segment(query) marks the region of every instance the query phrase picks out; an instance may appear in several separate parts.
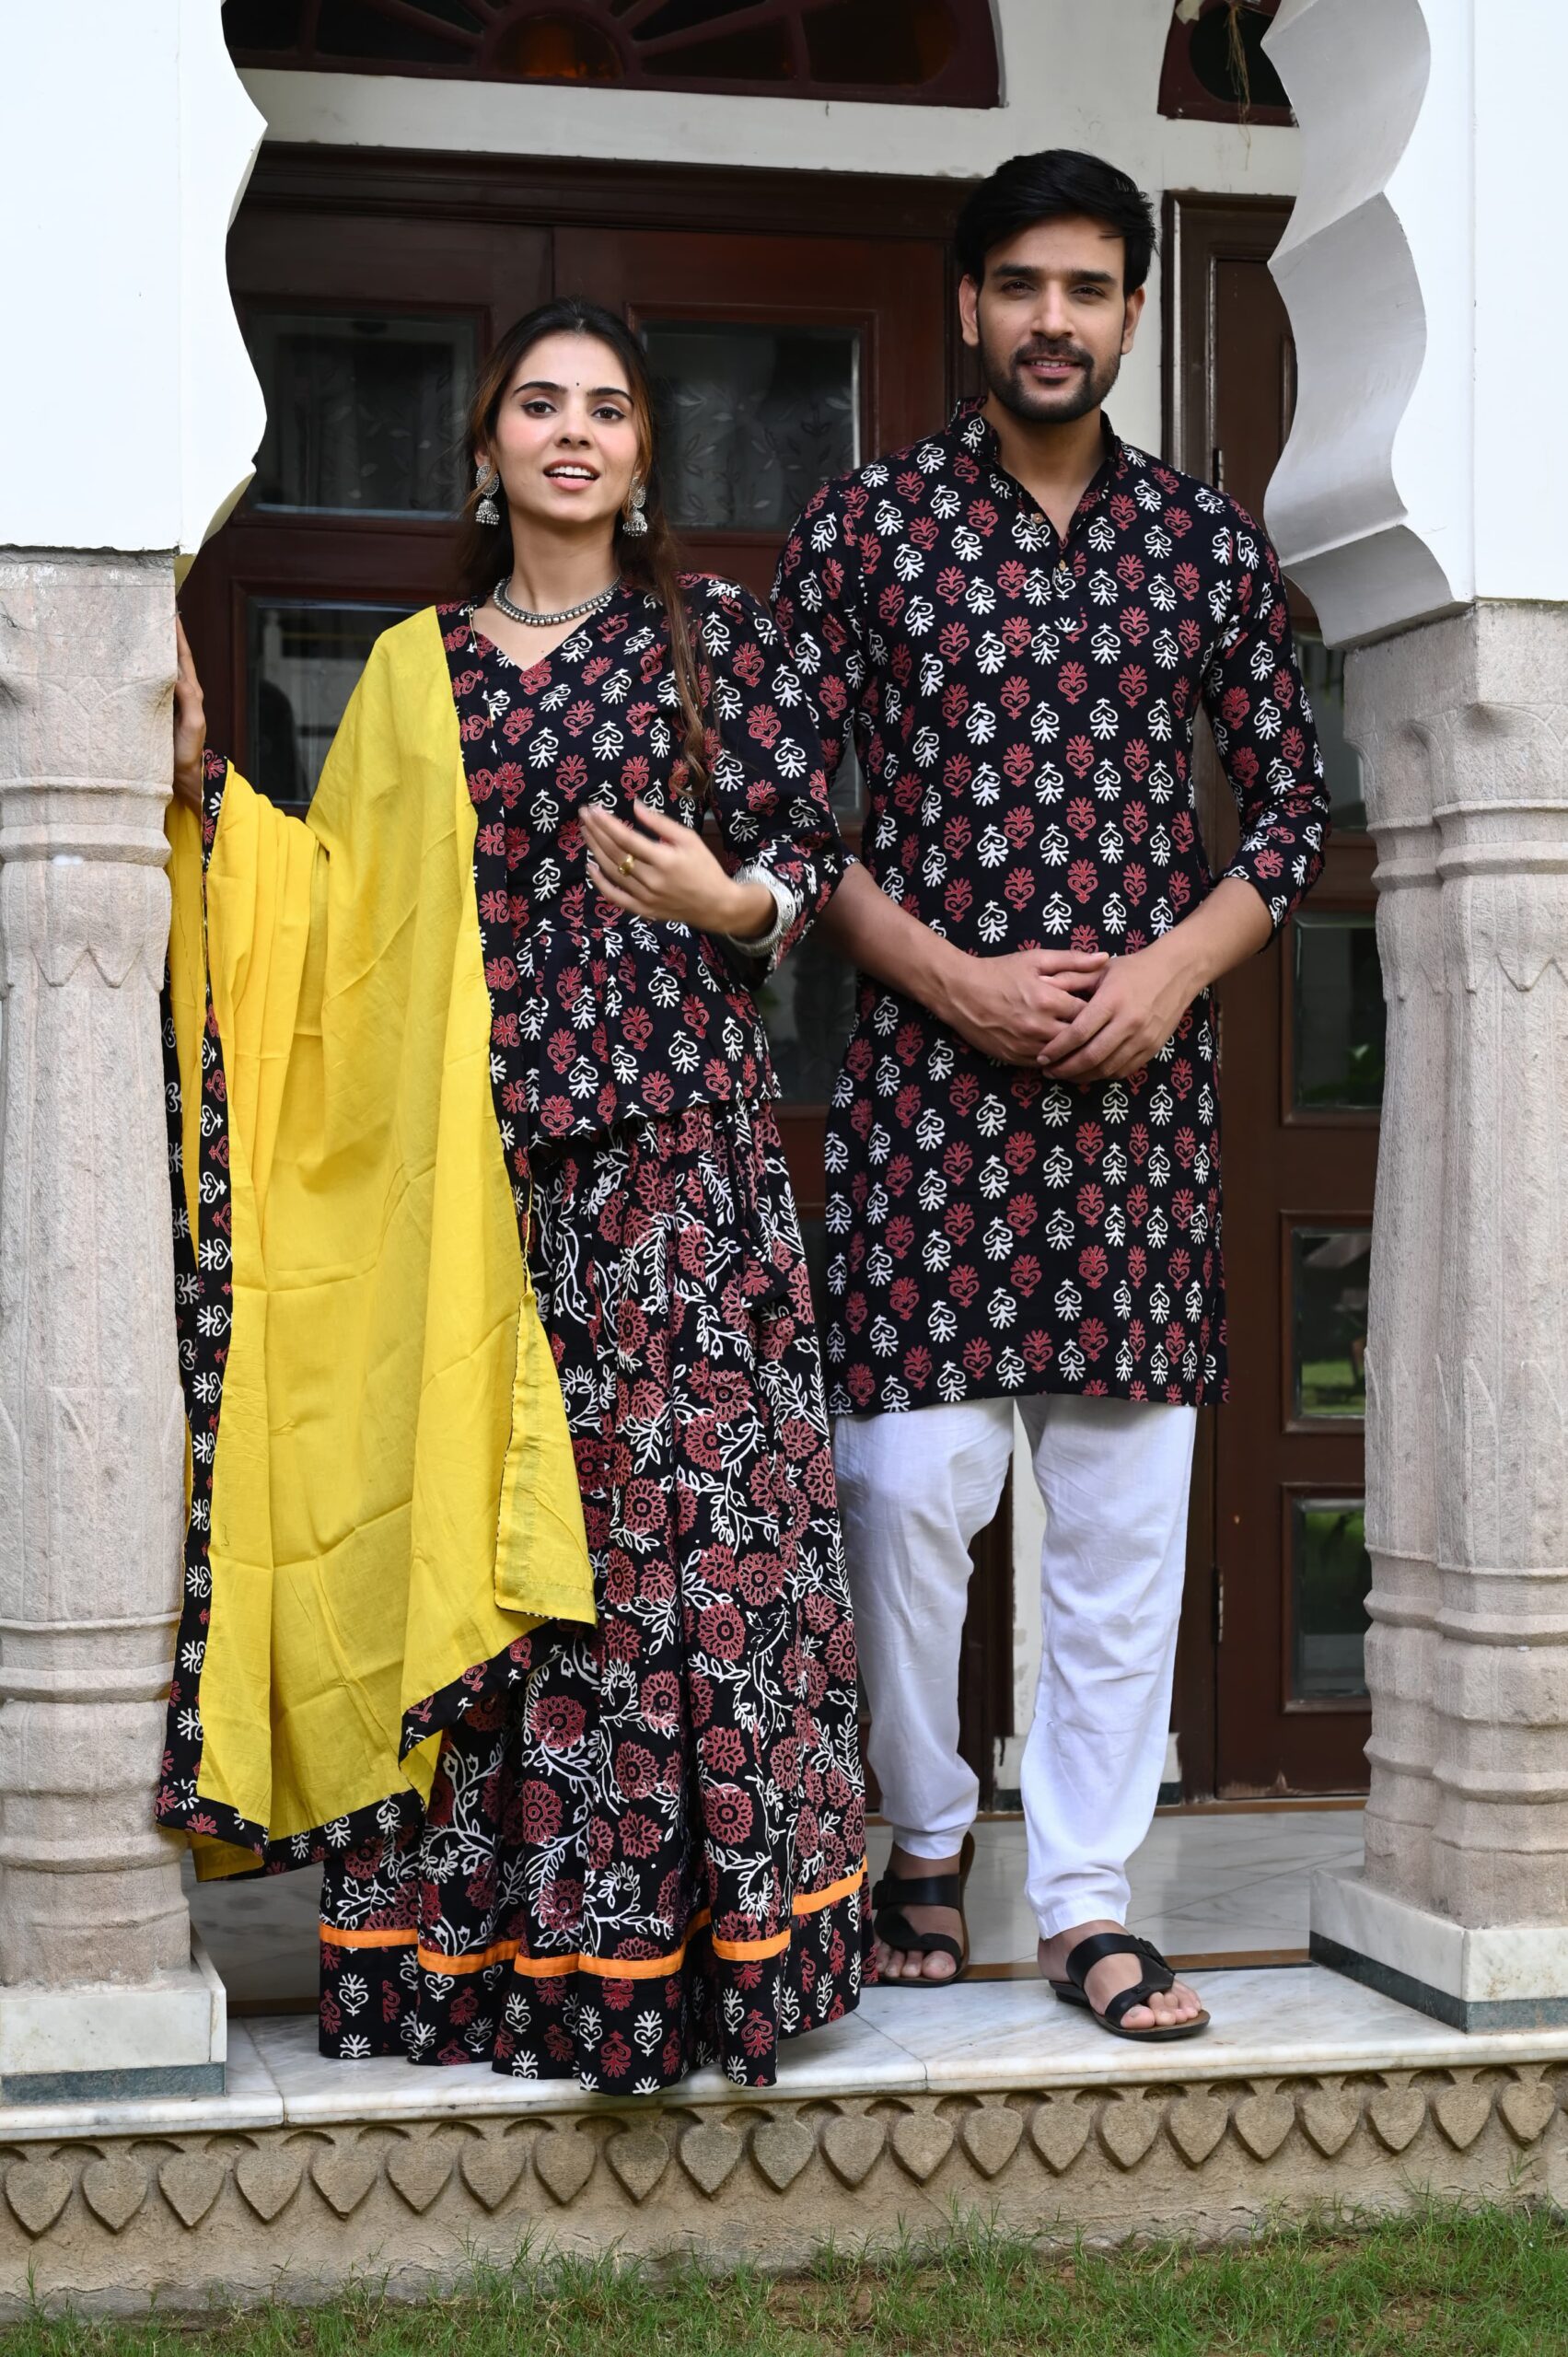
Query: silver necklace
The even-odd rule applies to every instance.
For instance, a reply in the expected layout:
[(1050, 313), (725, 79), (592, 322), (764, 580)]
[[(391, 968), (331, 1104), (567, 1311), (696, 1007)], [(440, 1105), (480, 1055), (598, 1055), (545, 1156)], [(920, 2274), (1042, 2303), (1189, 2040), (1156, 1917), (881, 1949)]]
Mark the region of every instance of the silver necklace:
[(550, 628), (578, 620), (602, 610), (607, 606), (620, 586), (619, 579), (613, 581), (602, 591), (578, 604), (555, 612), (532, 611), (515, 602), (508, 594), (509, 574), (498, 582), (493, 593), (493, 601), (497, 610), (513, 621), (530, 628)]

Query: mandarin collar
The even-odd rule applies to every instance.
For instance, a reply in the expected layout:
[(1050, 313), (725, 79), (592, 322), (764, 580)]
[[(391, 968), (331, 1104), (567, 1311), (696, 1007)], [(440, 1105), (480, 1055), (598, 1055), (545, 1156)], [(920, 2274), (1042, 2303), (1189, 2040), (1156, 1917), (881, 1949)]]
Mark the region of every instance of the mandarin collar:
[[(970, 396), (958, 402), (949, 419), (947, 434), (979, 461), (1011, 482), (1003, 463), (997, 433), (984, 413), (983, 399)], [(1130, 461), (1128, 447), (1116, 434), (1108, 416), (1101, 411), (1102, 456), (1097, 480), (1108, 470), (1117, 477), (1125, 472)]]

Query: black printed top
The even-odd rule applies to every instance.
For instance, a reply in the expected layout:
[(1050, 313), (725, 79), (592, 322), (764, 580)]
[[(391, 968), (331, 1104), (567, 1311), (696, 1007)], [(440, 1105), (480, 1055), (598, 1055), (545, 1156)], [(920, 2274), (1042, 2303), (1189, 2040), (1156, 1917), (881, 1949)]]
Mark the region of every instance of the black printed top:
[(681, 748), (682, 726), (666, 618), (656, 598), (629, 586), (540, 663), (524, 669), (475, 629), (470, 609), (440, 609), (470, 795), (478, 813), (479, 915), (496, 1016), (494, 1051), (510, 1068), (501, 1093), (519, 1132), (538, 1145), (609, 1132), (632, 1120), (668, 1116), (692, 1103), (776, 1092), (760, 1016), (741, 972), (760, 970), (690, 927), (631, 916), (589, 889), (578, 809), (590, 799), (629, 819), (636, 798), (697, 827), (710, 807), (727, 855), (763, 865), (793, 894), (797, 914), (772, 956), (784, 955), (830, 898), (845, 865), (812, 711), (778, 630), (754, 598), (733, 583), (693, 575), (683, 581), (703, 689), (709, 786), (694, 793)]

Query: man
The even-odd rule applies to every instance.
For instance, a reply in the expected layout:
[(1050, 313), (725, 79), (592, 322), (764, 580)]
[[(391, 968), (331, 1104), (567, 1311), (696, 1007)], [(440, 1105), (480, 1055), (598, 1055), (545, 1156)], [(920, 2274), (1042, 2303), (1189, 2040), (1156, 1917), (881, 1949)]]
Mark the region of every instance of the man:
[[(972, 1538), (997, 1506), (1018, 1402), (1045, 1504), (1042, 1671), (1021, 1777), (1041, 1972), (1122, 2035), (1189, 2034), (1207, 2020), (1192, 1993), (1123, 1937), (1126, 1860), (1148, 1831), (1166, 1748), (1196, 1406), (1223, 1397), (1225, 1363), (1212, 982), (1265, 945), (1319, 872), (1329, 807), (1275, 556), (1257, 526), (1230, 498), (1119, 442), (1101, 411), (1139, 324), (1155, 235), (1148, 203), (1128, 177), (1095, 157), (1060, 151), (1013, 159), (971, 195), (958, 223), (961, 323), (987, 389), (932, 438), (821, 489), (782, 558), (775, 601), (831, 741), (854, 729), (869, 792), (863, 853), (821, 923), (863, 974), (856, 1027), (835, 1094), (828, 1137), (830, 1320), (826, 1340), (841, 1491), (872, 1724), (870, 1754), (896, 1839), (877, 1923), (884, 1978), (941, 1982), (963, 1964), (959, 1864), (979, 1794), (958, 1749), (957, 1671)], [(1202, 706), (1243, 819), (1237, 856), (1212, 884), (1196, 828), (1191, 749)]]

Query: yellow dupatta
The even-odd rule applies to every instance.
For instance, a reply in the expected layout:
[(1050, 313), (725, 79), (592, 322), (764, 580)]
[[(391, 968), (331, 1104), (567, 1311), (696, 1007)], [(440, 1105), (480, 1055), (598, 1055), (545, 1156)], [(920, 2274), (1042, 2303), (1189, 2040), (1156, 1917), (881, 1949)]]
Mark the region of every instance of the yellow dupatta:
[(199, 1681), (202, 1747), (192, 1837), (203, 1875), (241, 1870), (255, 1859), (223, 1838), (231, 1815), (279, 1841), (410, 1789), (427, 1799), (438, 1738), (432, 1734), (400, 1758), (405, 1714), (546, 1618), (593, 1620), (593, 1585), (564, 1408), (528, 1273), (491, 1082), (491, 1016), (474, 884), (475, 830), (439, 621), (427, 609), (381, 637), (351, 702), (306, 821), (281, 815), (231, 770), (204, 877), (199, 819), (182, 805), (170, 807), (170, 984), (179, 1063), (186, 1200), (198, 1246), (212, 1233), (200, 1195), (201, 1046), (208, 987), (222, 1053), (232, 1237), (232, 1315), (213, 1470), (210, 1610)]

